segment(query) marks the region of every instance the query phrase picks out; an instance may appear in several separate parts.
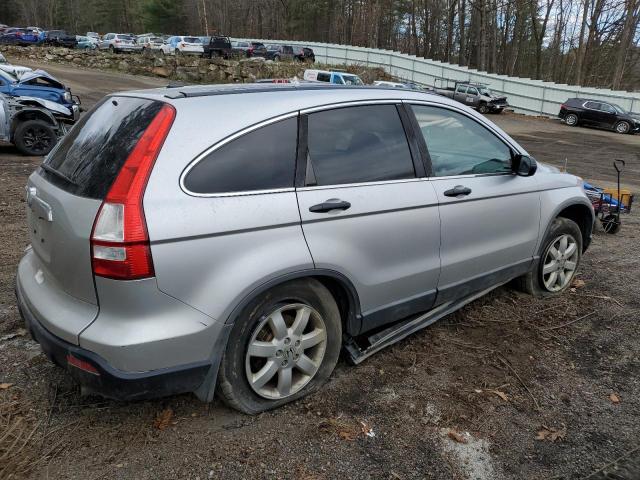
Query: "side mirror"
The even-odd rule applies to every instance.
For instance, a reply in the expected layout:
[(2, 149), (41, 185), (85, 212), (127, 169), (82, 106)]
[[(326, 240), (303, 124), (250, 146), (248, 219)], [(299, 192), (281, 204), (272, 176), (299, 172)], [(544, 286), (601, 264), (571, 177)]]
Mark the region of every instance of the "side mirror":
[(534, 175), (537, 169), (537, 164), (535, 160), (531, 157), (517, 153), (513, 155), (512, 162), (512, 170), (516, 175), (524, 177), (530, 176)]

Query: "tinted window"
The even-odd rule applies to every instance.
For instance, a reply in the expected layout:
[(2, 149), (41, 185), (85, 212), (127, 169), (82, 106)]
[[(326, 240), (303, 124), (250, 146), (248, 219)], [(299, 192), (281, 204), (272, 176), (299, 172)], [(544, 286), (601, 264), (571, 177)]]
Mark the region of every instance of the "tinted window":
[(137, 98), (111, 97), (101, 102), (95, 109), (85, 115), (71, 131), (62, 140), (45, 161), (40, 173), (53, 183), (73, 194), (98, 199), (104, 198), (129, 154), (133, 149), (142, 134), (162, 106), (162, 103)]
[(317, 75), (317, 79), (318, 81), (329, 82), (331, 79), (331, 75), (327, 73), (325, 73), (319, 72)]
[(442, 108), (423, 106), (412, 106), (422, 133), (427, 145), (435, 176), (446, 176), (472, 174), (501, 173), (511, 173), (511, 149), (491, 132), (476, 121), (462, 114)]
[(596, 110), (600, 110), (601, 106), (601, 104), (596, 102), (586, 102), (584, 106), (587, 108)]
[(308, 157), (313, 170), (316, 185), (329, 185), (412, 178), (415, 174), (407, 139), (397, 110), (394, 105), (372, 105), (331, 110), (310, 114), (308, 124)]
[(184, 180), (186, 189), (195, 193), (212, 194), (294, 187), (295, 162), (297, 146), (297, 118), (292, 118), (271, 124), (248, 133), (226, 144), (212, 152), (194, 166)]

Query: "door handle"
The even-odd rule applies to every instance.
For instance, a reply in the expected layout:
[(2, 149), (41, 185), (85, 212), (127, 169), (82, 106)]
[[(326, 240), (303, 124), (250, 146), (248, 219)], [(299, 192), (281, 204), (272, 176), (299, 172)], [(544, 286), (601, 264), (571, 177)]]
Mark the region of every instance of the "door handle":
[(459, 197), (469, 195), (472, 191), (471, 189), (462, 185), (456, 185), (454, 188), (444, 191), (444, 195), (450, 197)]
[(309, 211), (315, 213), (320, 213), (329, 212), (333, 210), (345, 210), (349, 209), (352, 205), (348, 202), (337, 199), (330, 199), (326, 201), (319, 204), (314, 205), (309, 208)]

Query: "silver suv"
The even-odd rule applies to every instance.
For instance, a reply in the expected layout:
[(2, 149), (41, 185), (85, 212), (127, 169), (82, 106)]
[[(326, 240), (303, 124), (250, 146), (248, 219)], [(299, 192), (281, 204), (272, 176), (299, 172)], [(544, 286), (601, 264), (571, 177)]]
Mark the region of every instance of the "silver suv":
[(217, 389), (226, 403), (246, 413), (262, 412), (313, 392), (329, 377), (343, 349), (354, 364), (514, 278), (526, 291), (543, 297), (566, 290), (590, 241), (594, 215), (579, 178), (535, 162), (516, 142), (484, 117), (450, 99), (408, 90), (320, 85), (257, 85), (249, 86), (203, 86), (127, 92), (108, 96), (82, 119), (30, 177), (26, 188), (31, 245), (20, 263), (17, 276), (17, 302), (33, 336), (52, 360), (67, 369), (88, 391), (124, 400), (189, 391), (209, 402)]

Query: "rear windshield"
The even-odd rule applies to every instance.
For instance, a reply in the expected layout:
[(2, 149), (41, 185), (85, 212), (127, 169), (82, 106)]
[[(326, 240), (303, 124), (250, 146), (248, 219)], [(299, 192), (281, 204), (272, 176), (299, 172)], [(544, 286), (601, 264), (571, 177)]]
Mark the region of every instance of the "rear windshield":
[(184, 42), (189, 43), (201, 43), (200, 39), (196, 37), (184, 37)]
[(146, 99), (122, 97), (108, 97), (83, 117), (73, 129), (63, 139), (45, 160), (38, 172), (48, 180), (71, 194), (102, 200), (106, 195), (122, 166), (144, 131), (162, 107), (162, 102), (153, 101)]

